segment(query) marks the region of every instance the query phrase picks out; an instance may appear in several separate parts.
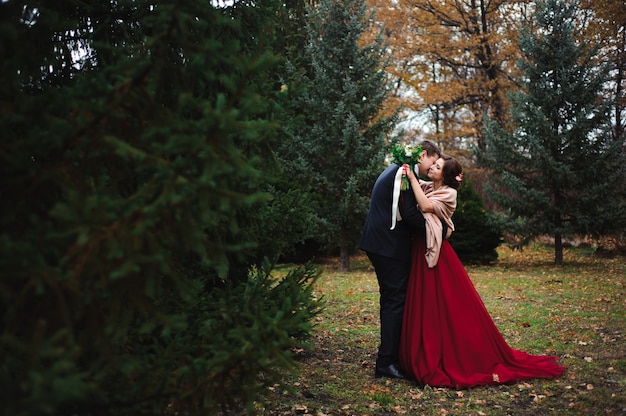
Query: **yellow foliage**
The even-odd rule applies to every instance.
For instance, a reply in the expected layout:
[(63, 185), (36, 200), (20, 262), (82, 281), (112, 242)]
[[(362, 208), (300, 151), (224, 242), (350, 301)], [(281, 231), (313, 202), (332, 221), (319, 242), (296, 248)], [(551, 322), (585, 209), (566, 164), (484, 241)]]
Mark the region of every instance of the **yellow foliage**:
[[(431, 137), (443, 141), (453, 148), (458, 147), (470, 137), (474, 144), (480, 144), (480, 135), (483, 113), (488, 112), (491, 116), (504, 122), (508, 113), (504, 96), (505, 91), (515, 87), (513, 83), (515, 67), (512, 63), (518, 58), (516, 25), (512, 13), (520, 14), (525, 1), (492, 1), (486, 9), (481, 10), (478, 3), (467, 1), (452, 2), (441, 0), (399, 0), (395, 2), (371, 0), (369, 5), (376, 8), (376, 18), (384, 26), (392, 57), (391, 75), (397, 80), (398, 91), (391, 99), (414, 112), (430, 111)], [(406, 99), (416, 94), (420, 99)]]

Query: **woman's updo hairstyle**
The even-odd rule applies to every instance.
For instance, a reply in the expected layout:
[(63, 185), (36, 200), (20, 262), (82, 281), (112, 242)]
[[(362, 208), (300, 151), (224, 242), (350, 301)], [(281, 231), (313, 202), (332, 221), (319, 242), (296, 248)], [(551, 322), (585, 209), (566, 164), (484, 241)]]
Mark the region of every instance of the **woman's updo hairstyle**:
[(460, 185), (460, 181), (456, 178), (462, 174), (462, 167), (458, 161), (450, 156), (441, 154), (441, 157), (444, 161), (444, 165), (442, 171), (443, 180), (443, 184), (448, 186), (454, 189), (458, 189)]

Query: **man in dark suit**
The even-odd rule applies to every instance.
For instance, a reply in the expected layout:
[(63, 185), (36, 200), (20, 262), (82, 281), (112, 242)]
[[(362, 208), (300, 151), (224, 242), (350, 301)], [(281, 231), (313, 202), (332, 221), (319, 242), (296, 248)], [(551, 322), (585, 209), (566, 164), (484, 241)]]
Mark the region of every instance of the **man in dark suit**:
[[(402, 192), (398, 206), (400, 217), (392, 231), (392, 198), (395, 175), (400, 166), (392, 164), (378, 177), (372, 191), (369, 210), (362, 233), (359, 248), (366, 252), (375, 269), (380, 291), (380, 343), (376, 362), (375, 377), (405, 378), (398, 362), (398, 353), (406, 291), (411, 263), (411, 242), (413, 238), (425, 238), (425, 220), (419, 209), (412, 189)], [(440, 156), (440, 152), (436, 144), (429, 140), (421, 142), (422, 152), (418, 166), (419, 174), (424, 176), (430, 167)]]

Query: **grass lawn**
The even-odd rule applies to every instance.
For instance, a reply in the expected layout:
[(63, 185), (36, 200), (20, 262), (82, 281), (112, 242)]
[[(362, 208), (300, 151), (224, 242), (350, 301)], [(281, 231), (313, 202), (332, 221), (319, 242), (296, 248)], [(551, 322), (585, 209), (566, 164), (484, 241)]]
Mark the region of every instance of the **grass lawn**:
[(564, 375), (554, 380), (531, 380), (513, 384), (458, 390), (421, 386), (406, 380), (377, 379), (373, 377), (379, 332), (378, 309), (378, 287), (373, 269), (367, 257), (359, 253), (351, 260), (352, 272), (339, 272), (338, 259), (325, 259), (319, 263), (322, 273), (315, 291), (327, 301), (325, 311), (318, 317), (312, 340), (306, 349), (296, 352), (300, 367), (299, 373), (288, 378), (284, 386), (277, 386), (266, 404), (259, 406), (259, 414), (273, 415), (549, 415), (626, 415), (626, 262), (625, 258), (605, 259), (593, 257), (590, 249), (567, 249), (564, 254), (565, 264), (561, 267), (553, 265), (553, 249), (537, 245), (520, 252), (501, 247), (497, 263), (491, 266), (467, 267), (469, 274), (492, 317), (510, 346), (530, 353), (558, 355), (568, 369)]

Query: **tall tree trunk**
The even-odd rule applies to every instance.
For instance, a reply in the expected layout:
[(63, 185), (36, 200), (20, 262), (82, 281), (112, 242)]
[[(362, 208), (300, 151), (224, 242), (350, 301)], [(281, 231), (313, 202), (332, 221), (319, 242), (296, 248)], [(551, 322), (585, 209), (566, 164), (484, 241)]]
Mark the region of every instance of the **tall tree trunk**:
[(614, 82), (616, 86), (615, 97), (615, 106), (614, 113), (615, 111), (614, 134), (614, 138), (616, 139), (624, 133), (624, 123), (622, 119), (624, 104), (622, 96), (623, 94), (623, 86), (626, 81), (624, 71), (624, 67), (626, 67), (626, 61), (621, 57), (626, 55), (626, 45), (623, 45), (619, 60), (617, 63), (617, 73)]
[(342, 245), (340, 249), (340, 270), (343, 271), (350, 271), (350, 259), (348, 246), (344, 245)]
[(556, 265), (562, 265), (563, 263), (563, 250), (562, 237), (561, 233), (556, 233), (554, 237), (555, 256), (555, 260), (554, 261)]

